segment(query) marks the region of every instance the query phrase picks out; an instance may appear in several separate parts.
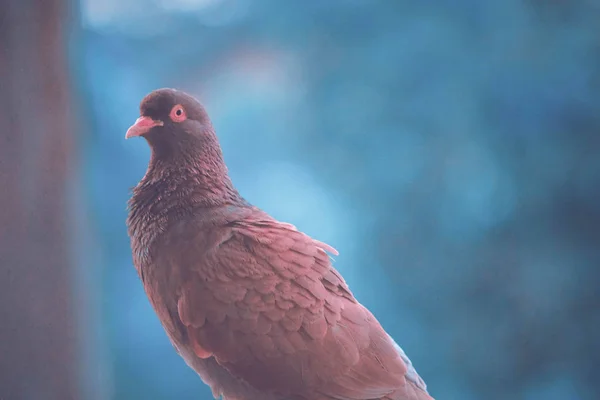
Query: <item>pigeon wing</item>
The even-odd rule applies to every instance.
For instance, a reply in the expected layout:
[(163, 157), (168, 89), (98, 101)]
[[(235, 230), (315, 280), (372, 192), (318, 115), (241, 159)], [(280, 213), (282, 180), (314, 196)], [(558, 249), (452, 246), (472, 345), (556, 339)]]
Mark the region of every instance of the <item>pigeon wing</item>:
[(327, 252), (338, 254), (334, 249), (303, 234), (291, 225), (267, 219), (244, 219), (216, 229), (209, 242), (197, 247), (198, 255), (178, 300), (178, 313), (182, 323), (186, 326), (189, 343), (199, 358), (212, 357), (232, 374), (261, 390), (286, 395), (299, 395), (314, 399), (377, 399), (388, 395), (395, 399), (414, 398), (392, 396), (406, 386), (407, 367), (394, 343), (371, 313), (356, 300), (341, 276), (332, 266)]

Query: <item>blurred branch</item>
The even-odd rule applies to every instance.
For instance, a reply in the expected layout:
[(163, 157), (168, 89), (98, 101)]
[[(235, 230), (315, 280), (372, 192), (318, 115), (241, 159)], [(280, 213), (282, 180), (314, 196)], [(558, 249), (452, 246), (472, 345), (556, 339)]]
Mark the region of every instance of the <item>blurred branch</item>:
[(79, 399), (77, 378), (75, 329), (71, 267), (67, 239), (66, 205), (67, 197), (65, 190), (71, 161), (72, 139), (70, 128), (66, 56), (65, 14), (67, 2), (56, 0), (33, 1), (3, 0), (0, 5), (0, 135), (0, 398), (8, 400), (29, 399), (53, 399), (60, 400)]

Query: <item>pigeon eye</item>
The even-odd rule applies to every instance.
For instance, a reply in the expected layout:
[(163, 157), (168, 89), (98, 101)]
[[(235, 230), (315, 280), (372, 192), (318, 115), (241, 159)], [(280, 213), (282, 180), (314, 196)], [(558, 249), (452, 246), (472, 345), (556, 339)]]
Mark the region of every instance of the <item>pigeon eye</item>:
[(170, 113), (170, 118), (175, 122), (181, 122), (187, 119), (187, 116), (184, 109), (181, 105), (178, 104), (173, 107)]

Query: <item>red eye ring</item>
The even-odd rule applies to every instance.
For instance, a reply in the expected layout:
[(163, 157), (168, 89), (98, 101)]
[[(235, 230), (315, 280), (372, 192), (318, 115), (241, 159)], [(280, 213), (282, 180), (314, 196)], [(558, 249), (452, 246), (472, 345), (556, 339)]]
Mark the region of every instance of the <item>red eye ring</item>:
[(175, 122), (181, 122), (187, 119), (187, 116), (185, 110), (182, 105), (178, 104), (172, 108), (172, 109), (169, 115), (171, 119)]

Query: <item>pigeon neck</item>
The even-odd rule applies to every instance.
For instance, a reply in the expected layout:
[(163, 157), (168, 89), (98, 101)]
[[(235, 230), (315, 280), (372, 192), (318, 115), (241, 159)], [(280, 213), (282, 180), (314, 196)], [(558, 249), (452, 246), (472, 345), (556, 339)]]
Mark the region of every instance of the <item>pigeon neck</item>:
[(174, 207), (212, 207), (230, 204), (237, 204), (241, 199), (229, 176), (221, 154), (220, 150), (207, 154), (181, 154), (174, 160), (163, 160), (153, 155), (147, 173), (142, 182), (154, 187), (155, 192), (160, 193), (160, 198)]
[(248, 205), (235, 189), (228, 175), (218, 144), (209, 149), (206, 145), (203, 150), (189, 148), (179, 152), (176, 157), (162, 157), (153, 152), (146, 175), (134, 189), (129, 205), (128, 226), (130, 236), (134, 239), (134, 252), (140, 260), (148, 258), (148, 250), (156, 238), (173, 222), (201, 212), (203, 209), (224, 207), (229, 205), (244, 206)]

